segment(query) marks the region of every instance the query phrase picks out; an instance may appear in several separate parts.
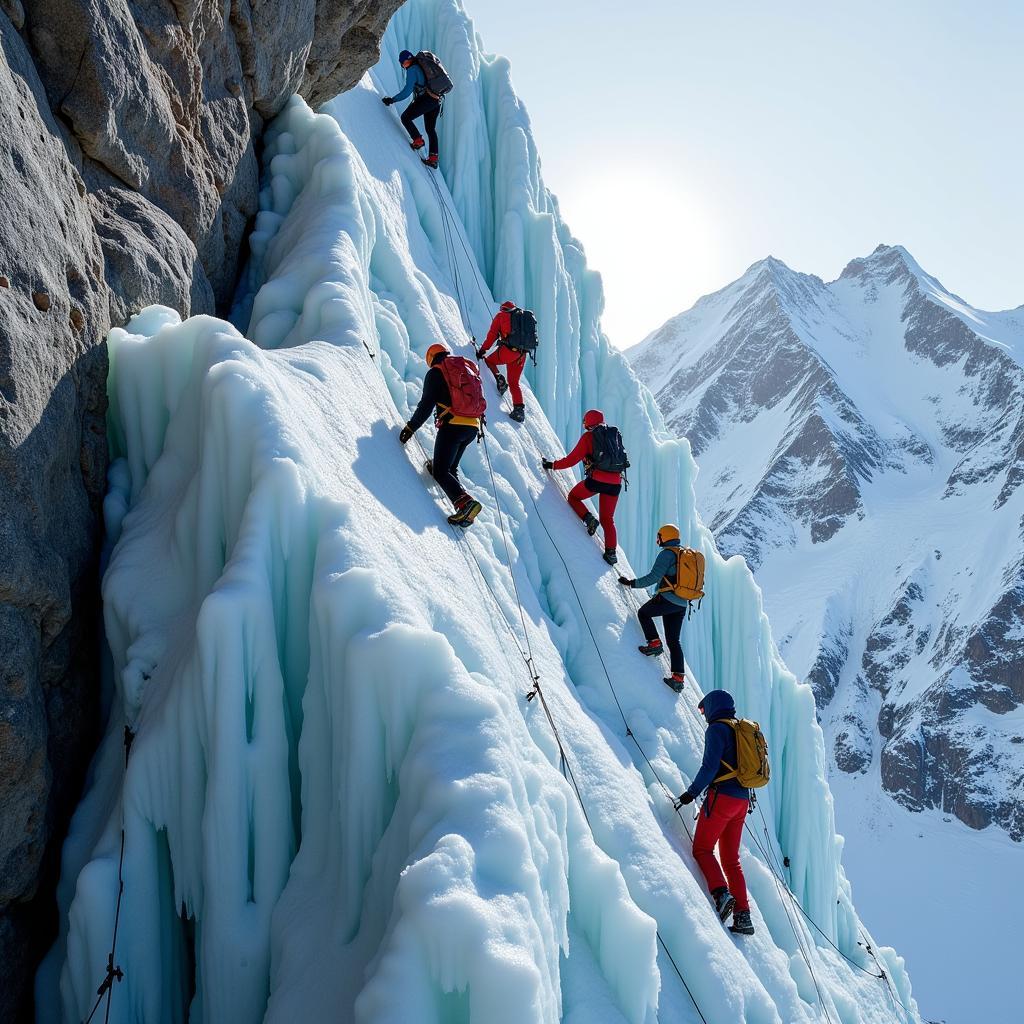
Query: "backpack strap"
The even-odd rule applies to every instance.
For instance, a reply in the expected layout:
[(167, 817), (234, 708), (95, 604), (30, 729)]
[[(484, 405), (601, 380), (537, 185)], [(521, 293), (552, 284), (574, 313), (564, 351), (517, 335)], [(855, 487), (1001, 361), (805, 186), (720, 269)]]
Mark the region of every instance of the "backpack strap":
[[(676, 584), (671, 583), (667, 575), (661, 577), (665, 585), (659, 588), (657, 592), (659, 594), (674, 591)], [(681, 555), (683, 550), (681, 547), (675, 549), (676, 559), (676, 583), (678, 583), (681, 561)]]
[[(731, 780), (738, 777), (738, 767), (733, 767), (723, 758), (720, 763), (728, 770), (713, 779), (710, 785), (714, 786), (722, 782)], [(729, 725), (735, 735), (738, 724), (735, 719), (717, 719), (714, 724), (721, 723)]]

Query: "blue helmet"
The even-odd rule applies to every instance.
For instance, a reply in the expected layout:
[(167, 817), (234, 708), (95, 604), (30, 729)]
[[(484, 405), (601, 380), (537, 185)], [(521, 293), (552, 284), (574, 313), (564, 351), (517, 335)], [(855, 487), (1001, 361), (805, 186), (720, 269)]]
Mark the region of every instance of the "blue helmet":
[(414, 58), (414, 54), (410, 51), (404, 48), (400, 53), (398, 59), (399, 63), (403, 63)]

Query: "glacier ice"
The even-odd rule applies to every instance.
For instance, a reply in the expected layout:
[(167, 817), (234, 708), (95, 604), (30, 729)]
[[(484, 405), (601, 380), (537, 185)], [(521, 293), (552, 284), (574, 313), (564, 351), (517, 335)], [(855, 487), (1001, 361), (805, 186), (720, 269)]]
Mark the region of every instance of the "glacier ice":
[[(455, 0), (412, 0), (393, 20), (380, 68), (317, 115), (295, 98), (267, 133), (261, 206), (233, 324), (152, 307), (110, 335), (110, 490), (105, 506), (111, 547), (103, 594), (112, 668), (109, 725), (63, 854), (61, 937), (37, 978), (40, 1021), (77, 1021), (87, 1016), (110, 949), (123, 827), (124, 887), (110, 1019), (119, 1022), (331, 1020), (417, 1022), (629, 1021), (877, 1022), (909, 1019), (877, 977), (842, 869), (812, 696), (780, 663), (752, 576), (741, 559), (722, 560), (694, 510), (695, 467), (686, 443), (668, 440), (651, 398), (600, 332), (601, 287), (544, 188), (526, 114), (512, 89), (507, 62), (485, 55)], [(683, 630), (690, 687), (679, 701), (660, 683), (661, 668), (638, 657), (635, 609), (562, 499), (568, 476), (548, 480), (538, 462), (576, 437), (581, 411), (596, 404), (624, 428), (634, 481), (623, 501), (622, 548), (645, 569), (656, 525), (670, 519), (708, 555), (708, 601)], [(497, 296), (513, 295), (537, 310), (545, 335), (522, 429), (494, 412), (486, 446), (474, 446), (462, 465), (486, 508), (469, 534), (452, 536), (420, 465), (423, 450), (395, 439), (416, 397), (429, 343), (465, 340), (460, 291), (470, 333), (486, 328)], [(744, 713), (763, 722), (777, 770), (743, 850), (758, 934), (742, 943), (720, 928), (689, 850), (688, 823), (670, 804), (698, 766), (702, 731), (695, 710), (698, 686), (730, 688)], [(391, 91), (395, 52), (408, 38), (439, 53), (459, 83), (441, 127), (444, 180), (429, 179), (376, 90)], [(805, 926), (768, 867), (787, 856), (789, 884), (810, 916), (860, 971)], [(877, 950), (900, 1000), (913, 1008), (907, 976), (893, 951)], [(541, 702), (524, 700), (537, 675), (567, 758), (566, 765)], [(128, 724), (136, 735), (126, 767), (121, 734)]]

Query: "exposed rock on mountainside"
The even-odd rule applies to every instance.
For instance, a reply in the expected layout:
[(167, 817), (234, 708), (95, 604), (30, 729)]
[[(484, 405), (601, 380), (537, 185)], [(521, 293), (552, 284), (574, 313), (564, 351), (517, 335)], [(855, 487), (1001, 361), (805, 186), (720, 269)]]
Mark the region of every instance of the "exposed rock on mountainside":
[(232, 296), (246, 228), (257, 207), (257, 143), (264, 124), (294, 91), (317, 103), (352, 85), (377, 58), (379, 39), (399, 0), (274, 3), (149, 0), (5, 0), (0, 6), (0, 277), (0, 673), (0, 1020), (15, 1020), (41, 937), (29, 921), (48, 929), (54, 835), (63, 828), (93, 741), (99, 712), (98, 587), (99, 510), (105, 483), (106, 331), (146, 304), (162, 302), (185, 314), (226, 308)]
[(753, 265), (743, 278), (668, 322), (631, 352), (635, 370), (654, 392), (665, 417), (680, 435), (688, 436), (702, 467), (697, 496), (723, 550), (742, 553), (758, 570), (770, 616), (789, 664), (814, 686), (824, 724), (831, 735), (836, 767), (845, 772), (877, 772), (885, 789), (910, 808), (939, 807), (977, 828), (996, 822), (1018, 840), (1024, 837), (1021, 807), (1024, 748), (1018, 710), (1024, 702), (1024, 309), (992, 314), (973, 309), (927, 274), (901, 247), (881, 246), (867, 258), (854, 260), (833, 284), (792, 271), (775, 258)]

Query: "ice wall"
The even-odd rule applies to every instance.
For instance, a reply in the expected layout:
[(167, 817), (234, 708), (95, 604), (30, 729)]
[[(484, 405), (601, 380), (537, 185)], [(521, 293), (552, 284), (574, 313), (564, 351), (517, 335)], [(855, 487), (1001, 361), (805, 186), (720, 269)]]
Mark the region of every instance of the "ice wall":
[[(466, 456), (467, 481), (486, 509), (469, 535), (453, 537), (419, 467), (422, 451), (397, 446), (396, 434), (417, 396), (427, 345), (464, 336), (452, 265), (463, 283), (514, 258), (488, 254), (487, 217), (467, 228), (443, 215), (458, 208), (441, 181), (439, 194), (369, 80), (316, 115), (296, 99), (267, 134), (264, 186), (247, 281), (234, 316), (251, 340), (226, 323), (151, 308), (111, 336), (111, 488), (105, 510), (114, 547), (103, 586), (114, 683), (110, 727), (64, 854), (62, 937), (39, 976), (40, 1021), (85, 1019), (110, 948), (123, 826), (124, 890), (111, 1021), (622, 1021), (877, 1022), (901, 1019), (866, 952), (841, 868), (812, 697), (779, 663), (752, 579), (740, 560), (721, 561), (693, 509), (694, 466), (685, 445), (659, 441), (646, 395), (595, 327), (601, 292), (543, 189), (522, 111), (497, 63), (482, 60), (460, 7), (412, 2), (399, 18), (436, 18), (438, 36), (423, 40), (458, 74), (468, 123), (457, 130), (490, 138), (493, 109), (522, 118), (523, 162), (503, 161), (501, 177), (464, 157), (481, 205), (523, 224), (522, 266), (545, 260), (557, 302), (525, 300), (561, 325), (544, 351), (525, 429), (493, 414), (488, 443)], [(659, 519), (675, 519), (709, 555), (709, 599), (685, 630), (691, 688), (679, 701), (658, 681), (662, 669), (638, 657), (634, 609), (538, 462), (574, 434), (580, 410), (593, 403), (624, 424), (637, 468), (625, 546), (639, 563), (653, 556), (644, 539)], [(628, 728), (672, 793), (683, 789), (699, 761), (701, 730), (694, 709), (699, 688), (728, 687), (768, 731), (777, 777), (762, 799), (765, 837), (807, 911), (862, 971), (803, 927), (752, 841), (745, 851), (758, 935), (742, 944), (720, 929), (690, 855), (688, 829), (626, 733)], [(561, 756), (519, 651), (528, 644), (586, 813), (561, 772)], [(472, 330), (483, 331), (493, 311), (484, 293), (465, 300)], [(570, 328), (587, 281), (595, 320), (584, 335)], [(901, 963), (882, 952), (901, 999), (912, 1006)], [(125, 769), (121, 736), (125, 723), (137, 734)]]

